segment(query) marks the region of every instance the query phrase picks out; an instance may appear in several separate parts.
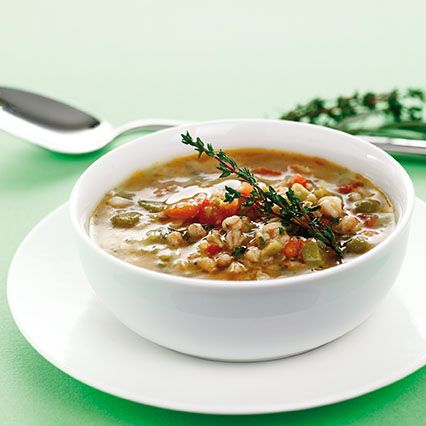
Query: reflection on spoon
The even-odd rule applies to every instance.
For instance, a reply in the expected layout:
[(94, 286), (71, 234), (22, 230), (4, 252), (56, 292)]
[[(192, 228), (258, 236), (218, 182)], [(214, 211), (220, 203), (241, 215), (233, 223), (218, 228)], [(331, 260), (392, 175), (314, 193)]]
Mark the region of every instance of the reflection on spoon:
[(112, 125), (76, 108), (50, 98), (26, 91), (10, 88), (0, 87), (0, 129), (4, 130), (35, 144), (57, 152), (71, 154), (82, 154), (98, 150), (111, 142), (120, 135), (137, 129), (154, 130), (160, 130), (185, 123), (178, 120), (157, 119), (137, 120), (114, 129)]

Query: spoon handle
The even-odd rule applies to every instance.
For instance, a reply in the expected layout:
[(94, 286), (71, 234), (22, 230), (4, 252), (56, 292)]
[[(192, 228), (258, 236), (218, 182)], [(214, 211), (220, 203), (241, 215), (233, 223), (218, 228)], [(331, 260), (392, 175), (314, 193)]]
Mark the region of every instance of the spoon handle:
[(361, 138), (367, 141), (388, 152), (419, 155), (426, 156), (426, 140), (411, 140), (398, 138), (378, 137), (376, 136), (360, 135)]
[[(388, 152), (408, 153), (426, 156), (426, 141), (418, 141), (402, 139), (396, 139), (381, 137), (374, 137), (366, 135), (358, 135), (363, 139), (371, 143)], [(127, 123), (116, 128), (114, 137), (137, 130), (145, 130), (156, 131), (181, 125), (194, 123), (194, 122), (170, 119), (142, 119)]]
[(193, 123), (191, 122), (182, 120), (164, 119), (140, 119), (142, 120), (137, 120), (126, 123), (120, 126), (115, 129), (115, 137), (127, 133), (138, 130), (150, 130), (155, 131), (177, 126), (180, 125)]

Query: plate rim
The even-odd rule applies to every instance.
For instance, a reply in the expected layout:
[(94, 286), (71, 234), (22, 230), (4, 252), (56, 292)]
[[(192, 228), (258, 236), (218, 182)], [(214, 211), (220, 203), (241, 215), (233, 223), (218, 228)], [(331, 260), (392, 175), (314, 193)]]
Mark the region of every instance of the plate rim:
[[(129, 392), (122, 391), (104, 383), (95, 383), (90, 379), (85, 378), (44, 351), (27, 333), (16, 312), (12, 298), (13, 274), (19, 253), (31, 238), (34, 233), (54, 216), (62, 212), (67, 213), (68, 203), (67, 201), (50, 212), (31, 229), (18, 246), (10, 263), (7, 275), (7, 287), (6, 292), (7, 302), (13, 319), (19, 331), (36, 352), (52, 365), (71, 377), (88, 386), (113, 396), (140, 404), (153, 406), (164, 409), (202, 414), (221, 415), (236, 415), (269, 414), (283, 412), (298, 411), (321, 407), (353, 399), (388, 386), (403, 379), (426, 365), (426, 353), (416, 362), (398, 371), (382, 380), (378, 380), (366, 386), (361, 386), (350, 392), (341, 395), (333, 394), (323, 399), (319, 398), (298, 404), (277, 403), (253, 407), (237, 406), (222, 408), (214, 408), (197, 403), (196, 404), (176, 402), (166, 398), (139, 397)], [(420, 204), (426, 209), (426, 202), (416, 196), (415, 205)], [(154, 342), (149, 343), (158, 346)]]

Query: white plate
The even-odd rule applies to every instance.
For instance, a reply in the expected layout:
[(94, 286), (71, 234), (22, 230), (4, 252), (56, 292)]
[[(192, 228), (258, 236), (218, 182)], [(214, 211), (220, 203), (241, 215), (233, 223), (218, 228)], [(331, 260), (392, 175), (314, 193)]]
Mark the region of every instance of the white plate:
[(36, 226), (20, 246), (11, 265), (8, 281), (8, 299), (15, 320), (22, 333), (38, 352), (57, 367), (78, 380), (108, 393), (138, 402), (176, 410), (220, 414), (265, 413), (303, 409), (337, 402), (367, 393), (401, 379), (424, 365), (426, 361), (426, 287), (424, 265), (426, 203), (418, 199), (407, 257), (400, 276), (393, 290), (370, 319), (355, 330), (334, 342), (308, 353), (281, 360), (252, 363), (227, 363), (198, 359), (168, 350), (145, 340), (132, 332), (120, 323), (99, 303), (84, 277), (77, 255), (66, 205), (57, 209)]

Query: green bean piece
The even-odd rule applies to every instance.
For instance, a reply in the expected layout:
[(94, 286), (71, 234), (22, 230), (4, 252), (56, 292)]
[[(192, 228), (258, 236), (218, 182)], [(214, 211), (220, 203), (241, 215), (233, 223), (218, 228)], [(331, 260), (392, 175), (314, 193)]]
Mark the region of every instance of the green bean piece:
[(356, 212), (361, 213), (374, 213), (380, 211), (381, 207), (381, 203), (377, 200), (373, 199), (365, 199), (367, 200), (362, 200), (355, 203), (355, 206)]
[(119, 214), (112, 217), (111, 216), (111, 221), (113, 226), (119, 228), (131, 228), (138, 224), (140, 219), (140, 214), (136, 212), (125, 212)]
[(360, 254), (367, 252), (371, 247), (371, 245), (366, 239), (359, 237), (355, 237), (351, 239), (346, 243), (345, 250), (347, 253)]
[(165, 203), (163, 202), (153, 201), (143, 200), (139, 200), (138, 203), (139, 205), (149, 212), (153, 213), (157, 213), (162, 211), (165, 207)]
[(131, 200), (135, 195), (135, 193), (132, 193), (124, 191), (117, 191), (114, 193), (114, 197), (115, 196), (126, 199)]
[(166, 241), (167, 236), (172, 232), (174, 231), (174, 229), (167, 227), (163, 226), (155, 229), (152, 229), (147, 232), (144, 240), (144, 244), (154, 244), (159, 243), (164, 244)]
[(305, 243), (302, 250), (302, 257), (305, 263), (308, 265), (312, 267), (318, 267), (322, 265), (323, 261), (320, 250), (318, 245), (315, 241), (311, 240), (309, 240), (305, 242)]

